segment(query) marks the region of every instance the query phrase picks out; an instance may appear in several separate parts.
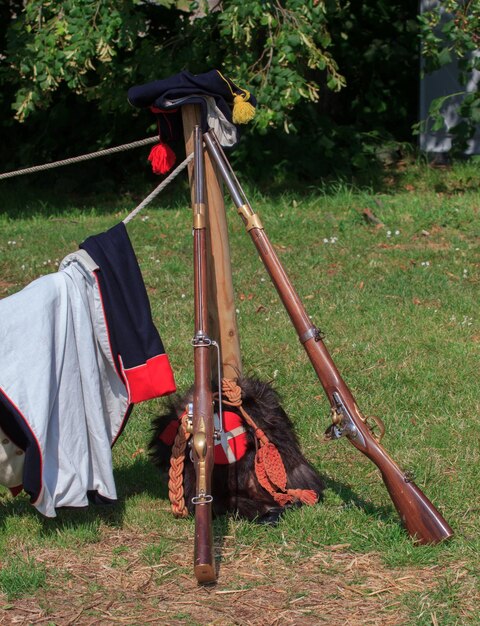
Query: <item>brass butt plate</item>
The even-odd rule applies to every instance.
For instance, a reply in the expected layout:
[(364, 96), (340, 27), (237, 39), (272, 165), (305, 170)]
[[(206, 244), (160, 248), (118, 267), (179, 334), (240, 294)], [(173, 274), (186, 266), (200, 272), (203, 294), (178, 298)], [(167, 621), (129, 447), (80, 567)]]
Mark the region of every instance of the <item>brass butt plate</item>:
[(211, 583), (216, 581), (216, 577), (215, 566), (211, 564), (199, 564), (194, 566), (194, 573), (196, 578), (199, 583)]

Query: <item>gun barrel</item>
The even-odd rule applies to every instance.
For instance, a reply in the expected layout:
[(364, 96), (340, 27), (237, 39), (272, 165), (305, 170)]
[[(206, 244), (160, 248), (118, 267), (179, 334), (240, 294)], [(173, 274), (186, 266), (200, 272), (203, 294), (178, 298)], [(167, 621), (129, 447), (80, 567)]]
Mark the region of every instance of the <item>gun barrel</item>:
[(409, 481), (404, 474), (380, 444), (376, 441), (358, 408), (351, 392), (342, 378), (321, 338), (320, 331), (314, 326), (265, 232), (258, 217), (253, 211), (212, 131), (208, 131), (204, 137), (207, 148), (212, 159), (216, 164), (260, 256), (287, 311), (305, 350), (333, 408), (337, 408), (338, 403), (336, 398), (341, 397), (356, 430), (356, 436), (346, 434), (349, 441), (377, 465), (394, 504), (407, 531), (418, 543), (436, 543), (450, 537), (453, 533), (452, 529), (433, 505), (413, 482)]

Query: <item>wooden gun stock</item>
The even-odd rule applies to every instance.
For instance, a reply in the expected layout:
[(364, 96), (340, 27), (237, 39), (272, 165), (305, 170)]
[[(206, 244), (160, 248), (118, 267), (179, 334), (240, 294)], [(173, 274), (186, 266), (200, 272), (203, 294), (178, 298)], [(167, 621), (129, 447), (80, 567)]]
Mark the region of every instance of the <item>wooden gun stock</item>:
[(338, 389), (327, 393), (331, 399), (334, 422), (329, 429), (330, 437), (334, 439), (345, 435), (352, 444), (376, 464), (382, 475), (383, 480), (402, 522), (410, 535), (415, 538), (418, 543), (427, 544), (433, 544), (448, 538), (453, 534), (452, 529), (422, 491), (415, 485), (410, 476), (400, 469), (373, 435), (365, 417), (360, 413), (353, 397), (343, 382)]
[(418, 543), (433, 544), (449, 538), (454, 532), (431, 502), (391, 458), (374, 436), (366, 419), (360, 412), (352, 395), (337, 369), (321, 338), (321, 333), (313, 324), (281, 264), (275, 251), (264, 231), (260, 220), (249, 204), (227, 160), (212, 131), (203, 135), (210, 156), (215, 163), (233, 199), (235, 205), (275, 286), (331, 404), (333, 419), (333, 423), (328, 432), (331, 438), (346, 436), (351, 443), (377, 465), (394, 504), (407, 531)]
[(211, 482), (214, 460), (214, 434), (213, 401), (211, 386), (211, 375), (210, 352), (212, 342), (208, 336), (207, 276), (206, 257), (206, 216), (203, 147), (203, 140), (200, 128), (196, 126), (194, 135), (194, 192), (193, 213), (195, 332), (193, 340), (194, 352), (194, 385), (192, 415), (192, 450), (196, 475), (195, 519), (194, 573), (199, 582), (206, 583), (215, 581), (216, 577), (213, 547)]

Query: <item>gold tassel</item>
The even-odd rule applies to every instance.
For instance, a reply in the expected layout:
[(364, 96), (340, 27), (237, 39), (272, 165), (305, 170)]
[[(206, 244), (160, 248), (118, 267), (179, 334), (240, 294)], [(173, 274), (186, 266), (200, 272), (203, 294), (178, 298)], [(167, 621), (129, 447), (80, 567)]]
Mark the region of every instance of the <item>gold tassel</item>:
[(236, 95), (234, 98), (234, 104), (233, 108), (232, 119), (234, 124), (243, 124), (247, 123), (253, 119), (255, 115), (255, 107), (245, 100), (249, 97), (249, 93), (245, 95)]

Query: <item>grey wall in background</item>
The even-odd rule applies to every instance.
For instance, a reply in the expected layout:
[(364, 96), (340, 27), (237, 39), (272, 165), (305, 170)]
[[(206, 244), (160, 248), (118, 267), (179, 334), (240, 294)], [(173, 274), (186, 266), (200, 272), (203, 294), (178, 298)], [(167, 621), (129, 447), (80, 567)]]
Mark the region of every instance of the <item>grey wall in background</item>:
[[(451, 63), (437, 71), (424, 77), (420, 82), (420, 107), (419, 115), (421, 120), (427, 119), (430, 103), (437, 97), (463, 92), (464, 88), (458, 83), (457, 76), (458, 76), (456, 63)], [(451, 139), (448, 131), (431, 132), (427, 125), (426, 132), (420, 134), (420, 150), (430, 153), (445, 153), (449, 151), (451, 146)], [(448, 128), (454, 125), (460, 119), (456, 111), (463, 96), (453, 96), (444, 106), (442, 111)], [(470, 142), (465, 154), (480, 154), (480, 127), (475, 136)], [(475, 71), (467, 87), (467, 91), (474, 91), (480, 83), (480, 72)], [(423, 12), (430, 9), (437, 4), (436, 0), (421, 0), (419, 9)]]

